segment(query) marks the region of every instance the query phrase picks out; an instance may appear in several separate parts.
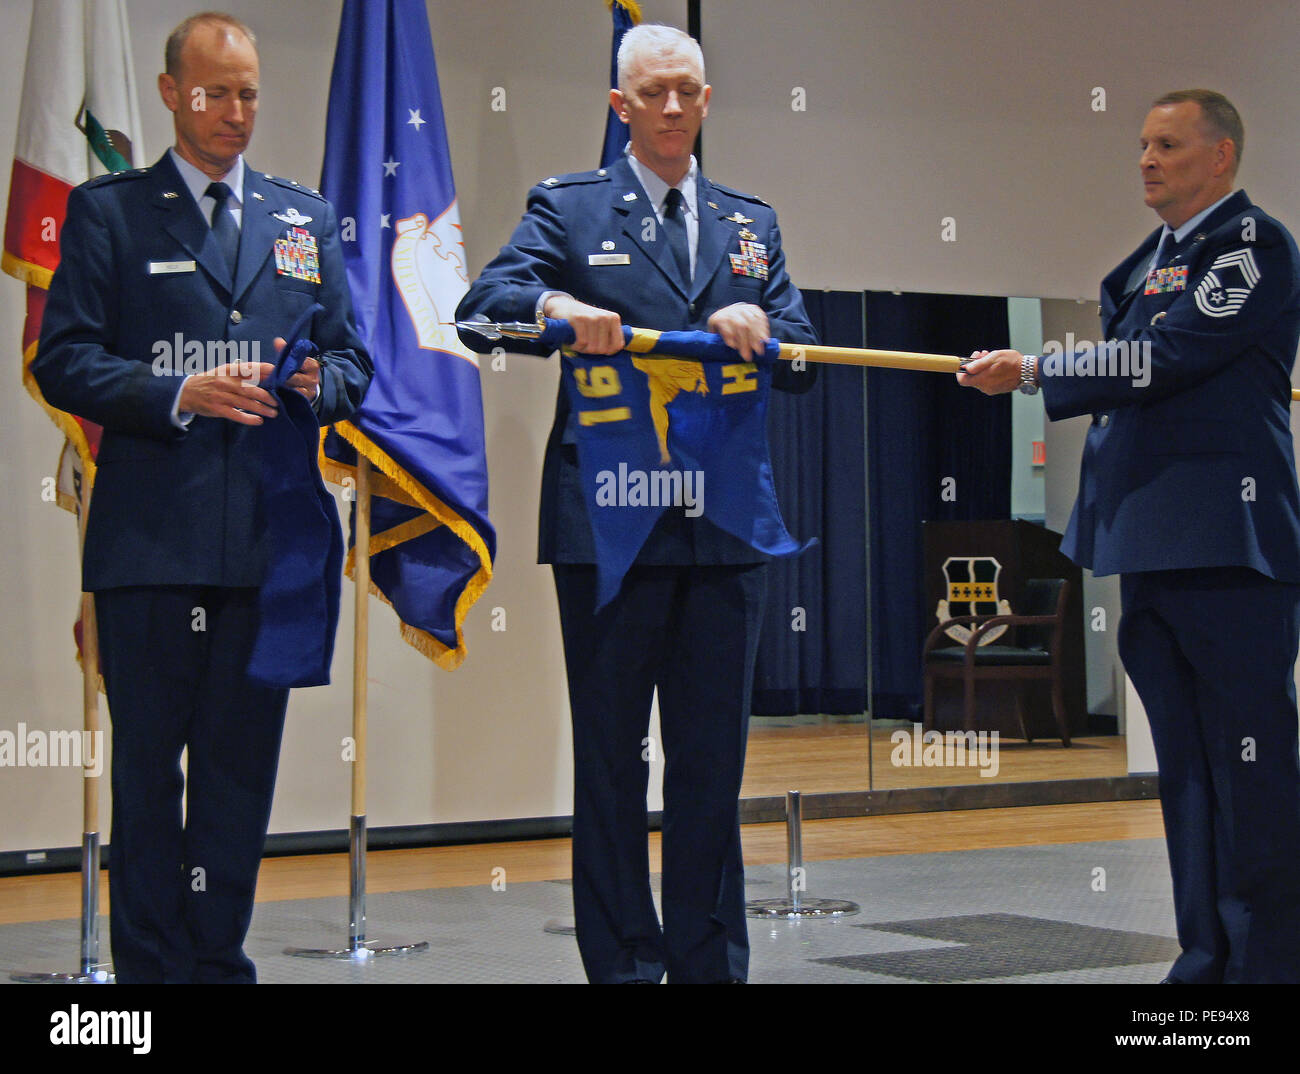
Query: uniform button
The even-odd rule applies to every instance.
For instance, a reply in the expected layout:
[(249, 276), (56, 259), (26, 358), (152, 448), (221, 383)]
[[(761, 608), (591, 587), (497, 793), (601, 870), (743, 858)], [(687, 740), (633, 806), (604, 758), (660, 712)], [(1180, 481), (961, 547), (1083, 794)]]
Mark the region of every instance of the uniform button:
[(696, 304), (692, 302), (689, 304), (688, 311), (690, 315), (694, 316), (696, 312)]
[(241, 312), (237, 310), (233, 310), (230, 315), (230, 321), (234, 324), (238, 324), (242, 321), (242, 316)]
[(1111, 417), (1107, 414), (1103, 414), (1098, 417), (1098, 425), (1103, 428), (1107, 427)]

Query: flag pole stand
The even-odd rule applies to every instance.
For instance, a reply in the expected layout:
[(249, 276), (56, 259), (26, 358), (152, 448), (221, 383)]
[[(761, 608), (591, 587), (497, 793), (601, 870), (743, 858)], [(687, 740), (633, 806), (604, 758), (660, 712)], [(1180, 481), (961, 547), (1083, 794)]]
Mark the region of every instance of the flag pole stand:
[(786, 795), (788, 868), (787, 873), (787, 896), (783, 899), (752, 900), (746, 903), (747, 916), (754, 918), (799, 920), (837, 918), (859, 913), (859, 905), (851, 901), (835, 899), (808, 898), (804, 894), (806, 887), (806, 872), (803, 864), (801, 834), (801, 792), (789, 790)]
[[(111, 964), (101, 964), (99, 958), (99, 899), (98, 894), (100, 865), (99, 802), (99, 776), (89, 775), (83, 767), (83, 827), (81, 869), (80, 966), (76, 973), (19, 971), (11, 974), (11, 980), (20, 983), (106, 984), (114, 981)], [(82, 743), (98, 743), (101, 739), (99, 704), (99, 654), (93, 595), (82, 593), (82, 616), (83, 719), (86, 736)], [(81, 477), (79, 530), (83, 543), (90, 498), (90, 484), (83, 473)]]
[(324, 959), (363, 963), (380, 956), (409, 954), (428, 950), (428, 941), (382, 946), (366, 939), (366, 755), (368, 656), (368, 621), (370, 578), (369, 561), (371, 500), (370, 484), (371, 463), (358, 452), (355, 521), (354, 559), (355, 607), (353, 697), (353, 739), (355, 752), (352, 771), (351, 810), (349, 829), (349, 928), (348, 947), (340, 949), (285, 948), (285, 954), (297, 957)]

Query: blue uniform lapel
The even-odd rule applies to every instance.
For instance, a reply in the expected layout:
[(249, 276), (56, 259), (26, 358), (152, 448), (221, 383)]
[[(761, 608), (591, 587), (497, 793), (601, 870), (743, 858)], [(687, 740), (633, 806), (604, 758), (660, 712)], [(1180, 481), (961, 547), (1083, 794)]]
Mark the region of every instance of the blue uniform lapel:
[(699, 222), (699, 233), (694, 276), (689, 298), (693, 301), (697, 299), (712, 278), (735, 233), (722, 219), (728, 214), (727, 209), (710, 207), (710, 201), (719, 206), (722, 200), (705, 178), (700, 176), (697, 182), (697, 210)]
[(152, 169), (152, 177), (156, 188), (150, 202), (166, 212), (163, 223), (164, 230), (181, 244), (216, 283), (229, 293), (233, 287), (230, 272), (209, 223), (203, 216), (171, 160), (169, 152)]
[[(1129, 287), (1131, 279), (1150, 258), (1163, 228), (1156, 228), (1140, 247), (1103, 281), (1103, 318), (1106, 335), (1116, 335), (1116, 327), (1128, 313), (1132, 305), (1143, 292), (1145, 276), (1141, 276)], [(1198, 255), (1198, 248), (1206, 237), (1235, 216), (1241, 214), (1252, 205), (1245, 192), (1239, 190), (1200, 224), (1193, 234), (1187, 236), (1177, 247), (1175, 262), (1191, 265)], [(1170, 260), (1165, 250), (1162, 261)]]
[[(679, 271), (667, 242), (660, 239), (660, 228), (655, 209), (625, 158), (621, 158), (609, 168), (612, 183), (611, 208), (624, 217), (623, 232), (656, 266), (683, 297), (688, 297), (688, 288)], [(646, 238), (646, 216), (654, 217), (653, 239)], [(628, 194), (635, 194), (635, 199), (627, 200)]]
[(1162, 229), (1156, 228), (1133, 254), (1107, 276), (1103, 282), (1103, 318), (1106, 335), (1113, 335), (1113, 324), (1123, 317), (1143, 287), (1145, 275), (1141, 275), (1133, 282), (1132, 277), (1149, 261), (1157, 243)]
[[(283, 191), (277, 200), (275, 186), (267, 183), (261, 174), (245, 167), (240, 244), (233, 291), (234, 301), (241, 299), (260, 271), (273, 249), (280, 230), (288, 226), (274, 217), (274, 212), (283, 212), (288, 206), (283, 201)], [(262, 193), (265, 200), (259, 200), (254, 193)]]

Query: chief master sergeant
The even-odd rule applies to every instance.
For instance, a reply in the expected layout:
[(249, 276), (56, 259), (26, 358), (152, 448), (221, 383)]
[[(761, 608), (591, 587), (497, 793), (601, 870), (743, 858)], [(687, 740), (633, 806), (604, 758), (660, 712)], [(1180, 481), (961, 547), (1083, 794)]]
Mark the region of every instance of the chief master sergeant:
[(1091, 355), (1024, 356), (1015, 351), (979, 352), (959, 379), (988, 393), (1041, 386), (1050, 419), (1094, 414), (1083, 454), (1079, 493), (1061, 550), (1099, 575), (1120, 573), (1123, 611), (1118, 648), (1150, 719), (1156, 751), (1181, 953), (1166, 978), (1173, 983), (1300, 982), (1300, 768), (1294, 676), (1300, 630), (1300, 504), (1290, 423), (1290, 377), (1300, 338), (1300, 256), (1289, 232), (1233, 187), (1244, 141), (1239, 113), (1220, 93), (1189, 89), (1156, 100), (1142, 128), (1140, 166), (1146, 202), (1165, 222), (1101, 283), (1105, 343)]

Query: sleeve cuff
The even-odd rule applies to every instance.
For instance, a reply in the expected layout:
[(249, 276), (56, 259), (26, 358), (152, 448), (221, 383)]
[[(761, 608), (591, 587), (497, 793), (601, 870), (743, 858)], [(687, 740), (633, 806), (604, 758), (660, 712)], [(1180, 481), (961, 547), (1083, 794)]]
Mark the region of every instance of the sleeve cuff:
[(171, 424), (181, 430), (186, 430), (195, 416), (193, 412), (180, 412), (179, 407), (179, 402), (185, 383), (190, 379), (187, 375), (181, 381), (172, 404), (170, 415)]
[(542, 325), (545, 319), (543, 311), (545, 304), (550, 297), (558, 296), (572, 299), (572, 295), (566, 292), (557, 290), (548, 290), (542, 292), (538, 298), (535, 307), (534, 315), (537, 324)]

